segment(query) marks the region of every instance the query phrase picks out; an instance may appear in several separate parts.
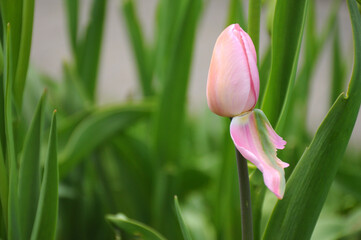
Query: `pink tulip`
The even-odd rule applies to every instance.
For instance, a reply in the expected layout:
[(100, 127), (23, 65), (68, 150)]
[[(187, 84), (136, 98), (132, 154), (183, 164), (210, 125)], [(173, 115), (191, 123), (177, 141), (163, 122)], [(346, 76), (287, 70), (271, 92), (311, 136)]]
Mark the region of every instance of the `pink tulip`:
[(243, 31), (238, 24), (233, 24), (226, 28), (217, 39), (214, 49), (209, 70), (207, 86), (207, 95), (208, 105), (211, 111), (218, 115), (232, 118), (230, 129), (232, 139), (237, 149), (242, 155), (245, 158), (254, 164), (263, 174), (265, 184), (280, 200), (284, 197), (285, 185), (284, 168), (288, 167), (287, 163), (283, 162), (278, 158), (276, 153), (277, 149), (283, 149), (286, 143), (273, 129), (263, 112), (258, 109), (254, 109), (258, 99), (259, 91), (259, 76), (257, 66), (257, 57), (255, 49), (251, 39), (247, 33)]
[(258, 99), (259, 93), (259, 76), (257, 66), (257, 57), (254, 45), (248, 34), (237, 24), (232, 24), (223, 31), (218, 38), (215, 45), (209, 69), (207, 87), (207, 94), (208, 106), (215, 114), (226, 117), (232, 117), (253, 109)]

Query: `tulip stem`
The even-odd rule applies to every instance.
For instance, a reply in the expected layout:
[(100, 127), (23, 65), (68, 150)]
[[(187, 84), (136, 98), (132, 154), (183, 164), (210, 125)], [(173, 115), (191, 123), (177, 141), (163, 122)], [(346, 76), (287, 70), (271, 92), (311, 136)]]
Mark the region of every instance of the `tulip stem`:
[(236, 148), (236, 155), (238, 170), (239, 181), (240, 193), (241, 215), (242, 235), (242, 239), (245, 240), (253, 240), (253, 225), (252, 214), (251, 199), (249, 179), (247, 161), (240, 153)]

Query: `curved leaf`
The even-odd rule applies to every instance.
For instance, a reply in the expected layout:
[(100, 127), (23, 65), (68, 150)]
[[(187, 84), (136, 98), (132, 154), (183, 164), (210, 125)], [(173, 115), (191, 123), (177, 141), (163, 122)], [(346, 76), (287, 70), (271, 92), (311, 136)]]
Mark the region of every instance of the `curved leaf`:
[(40, 100), (36, 110), (24, 143), (22, 155), (19, 172), (19, 216), (21, 228), (21, 231), (23, 239), (28, 239), (30, 238), (37, 207), (40, 189), (40, 155), (41, 137), (42, 115), (45, 96), (45, 91)]
[(192, 238), (188, 229), (186, 225), (185, 224), (184, 220), (182, 216), (181, 211), (178, 200), (177, 196), (175, 196), (174, 199), (174, 203), (177, 216), (178, 220), (179, 223), (182, 231), (183, 236), (185, 240), (192, 240)]
[(119, 106), (103, 110), (104, 109), (96, 111), (81, 122), (74, 131), (70, 137), (68, 142), (61, 154), (59, 158), (59, 164), (60, 177), (64, 176), (69, 171), (85, 157), (98, 146), (111, 136), (125, 129), (140, 119), (148, 115), (151, 110), (151, 105), (147, 104), (142, 104), (140, 105), (133, 105)]
[(58, 186), (59, 176), (58, 172), (57, 151), (57, 145), (56, 122), (56, 109), (53, 113), (48, 144), (48, 151), (47, 158), (45, 163), (43, 180), (42, 181), (40, 196), (34, 224), (33, 229), (31, 236), (31, 240), (46, 239), (50, 240), (55, 239), (56, 227), (57, 223), (58, 211)]
[(262, 109), (267, 116), (272, 126), (276, 126), (277, 121), (282, 109), (286, 95), (289, 90), (289, 86), (293, 86), (292, 73), (293, 69), (297, 69), (298, 61), (298, 54), (302, 38), (303, 29), (306, 13), (308, 0), (277, 0), (274, 17), (272, 39), (272, 48), (271, 52), (272, 56), (270, 76), (262, 103)]
[(361, 100), (361, 19), (355, 0), (348, 0), (348, 3), (354, 35), (355, 53), (355, 60), (352, 78), (350, 82), (348, 91), (346, 95), (341, 94), (336, 101), (317, 131), (310, 145), (306, 150), (290, 177), (286, 187), (286, 192), (283, 200), (278, 202), (271, 217), (264, 235), (264, 239), (310, 239), (321, 210), (332, 182), (336, 174), (349, 140), (359, 111)]
[(128, 234), (134, 238), (138, 239), (155, 240), (166, 240), (161, 234), (157, 232), (153, 229), (141, 223), (134, 220), (128, 218), (123, 214), (118, 214), (116, 215), (110, 215), (106, 216), (106, 218), (111, 224), (114, 229), (119, 230)]

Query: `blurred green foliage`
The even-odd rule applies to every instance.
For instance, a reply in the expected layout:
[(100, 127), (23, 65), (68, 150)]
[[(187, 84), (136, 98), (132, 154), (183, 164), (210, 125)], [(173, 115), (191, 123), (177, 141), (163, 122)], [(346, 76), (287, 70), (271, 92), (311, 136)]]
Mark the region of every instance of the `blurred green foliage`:
[[(79, 15), (83, 6), (80, 0), (64, 0), (71, 59), (63, 63), (63, 77), (60, 81), (37, 70), (28, 71), (33, 26), (34, 0), (0, 0), (0, 203), (0, 240), (27, 239), (119, 239), (209, 239), (232, 240), (241, 238), (240, 208), (234, 147), (229, 135), (229, 119), (221, 119), (206, 111), (189, 115), (187, 108), (187, 95), (195, 43), (202, 15), (210, 1), (198, 0), (158, 0), (153, 40), (146, 39), (136, 0), (120, 0), (119, 14), (123, 17), (138, 76), (140, 100), (131, 100), (110, 106), (98, 106), (97, 94), (98, 76), (107, 11), (107, 0), (92, 0), (88, 21), (83, 28), (79, 23)], [(266, 190), (260, 172), (249, 163), (255, 239), (361, 239), (361, 158), (359, 149), (351, 149), (344, 155), (360, 106), (361, 90), (361, 18), (355, 0), (347, 0), (354, 34), (354, 67), (348, 90), (343, 93), (351, 61), (341, 47), (340, 33), (337, 19), (341, 1), (335, 0), (321, 29), (317, 30), (317, 3), (306, 0), (278, 0), (252, 1), (246, 14), (242, 0), (230, 0), (226, 23), (238, 23), (249, 32), (258, 50), (261, 23), (266, 25), (271, 39), (263, 56), (258, 51), (261, 88), (260, 104), (279, 134), (287, 140), (286, 149), (279, 153), (281, 159), (291, 164), (286, 170), (288, 181), (284, 200), (278, 201)], [(330, 91), (330, 110), (314, 137), (307, 129), (306, 122), (313, 74), (319, 65), (318, 60), (328, 42), (332, 44)], [(267, 11), (268, 18), (262, 23), (260, 16)]]

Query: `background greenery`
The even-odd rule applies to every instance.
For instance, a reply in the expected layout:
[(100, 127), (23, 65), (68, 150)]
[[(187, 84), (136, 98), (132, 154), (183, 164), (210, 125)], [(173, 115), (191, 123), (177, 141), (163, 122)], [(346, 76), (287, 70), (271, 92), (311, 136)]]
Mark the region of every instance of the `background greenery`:
[[(99, 74), (108, 6), (108, 0), (93, 0), (88, 13), (90, 17), (85, 24), (80, 24), (80, 13), (84, 10), (81, 0), (63, 0), (71, 57), (63, 63), (62, 80), (35, 68), (28, 71), (33, 26), (34, 0), (0, 0), (1, 28), (0, 35), (0, 194), (0, 239), (112, 239), (115, 235), (123, 239), (240, 239), (241, 233), (238, 186), (234, 148), (229, 136), (229, 120), (215, 116), (207, 110), (190, 113), (187, 98), (197, 36), (204, 12), (210, 2), (202, 0), (159, 0), (156, 7), (153, 38), (146, 38), (137, 7), (142, 1), (128, 0), (119, 1), (119, 14), (126, 24), (117, 27), (125, 27), (138, 76), (137, 93), (126, 101), (110, 105), (99, 105), (98, 95)], [(253, 206), (255, 239), (361, 239), (361, 154), (358, 148), (350, 149), (344, 154), (356, 120), (361, 100), (361, 19), (356, 0), (347, 1), (353, 29), (354, 47), (351, 54), (342, 51), (339, 28), (337, 19), (341, 1), (333, 1), (326, 20), (317, 29), (315, 1), (302, 0), (252, 1), (247, 10), (240, 0), (231, 0), (224, 25), (237, 22), (248, 31), (259, 50), (260, 23), (266, 25), (269, 37), (264, 53), (259, 55), (261, 90), (259, 104), (279, 134), (287, 140), (286, 149), (279, 152), (280, 158), (292, 165), (285, 171), (288, 181), (284, 199), (280, 202), (265, 189), (261, 173), (249, 164)], [(319, 66), (319, 58), (326, 44), (331, 44), (330, 75), (330, 110), (314, 136), (308, 130), (306, 125), (313, 74)]]

